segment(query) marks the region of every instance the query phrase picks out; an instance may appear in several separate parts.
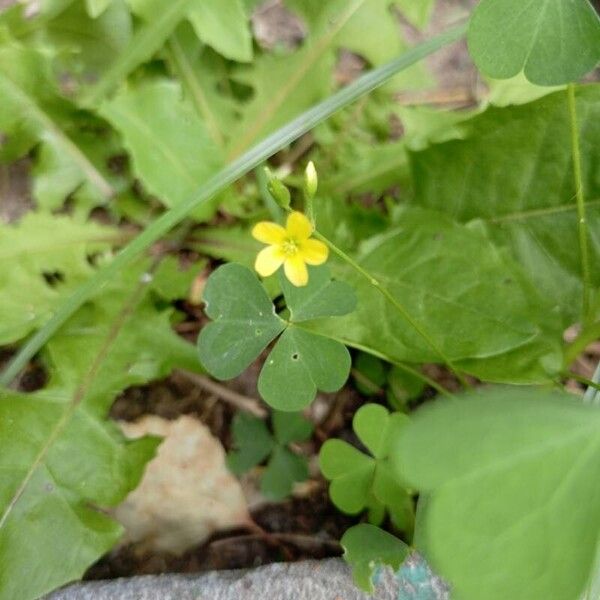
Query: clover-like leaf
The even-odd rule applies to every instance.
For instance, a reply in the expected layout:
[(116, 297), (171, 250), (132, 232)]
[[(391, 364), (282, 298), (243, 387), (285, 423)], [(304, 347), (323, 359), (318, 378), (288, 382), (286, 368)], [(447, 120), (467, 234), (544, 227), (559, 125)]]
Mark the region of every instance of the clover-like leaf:
[(242, 413), (236, 415), (232, 424), (232, 431), (235, 449), (229, 452), (227, 458), (227, 465), (234, 474), (240, 475), (269, 459), (261, 479), (261, 493), (272, 500), (280, 500), (291, 493), (294, 482), (303, 481), (308, 477), (308, 468), (306, 458), (297, 454), (288, 448), (289, 443), (305, 441), (313, 432), (312, 424), (299, 413), (283, 413), (276, 411), (272, 415), (273, 435), (269, 430), (266, 423), (262, 419)]
[(535, 84), (548, 86), (559, 85), (575, 81), (594, 68), (600, 59), (600, 19), (591, 4), (586, 0), (482, 0), (473, 12), (468, 33), (469, 50), (476, 64), (485, 74), (498, 79), (510, 78), (523, 71), (528, 80)]
[(414, 517), (411, 496), (402, 485), (390, 466), (389, 459), (391, 450), (408, 421), (408, 417), (401, 413), (390, 414), (385, 407), (374, 404), (366, 404), (358, 410), (353, 420), (353, 428), (359, 438), (373, 456), (368, 456), (344, 441), (334, 439), (326, 441), (321, 450), (319, 458), (321, 470), (324, 476), (331, 481), (329, 492), (332, 502), (342, 511), (354, 515), (368, 508), (370, 522), (382, 522), (386, 508), (394, 523), (404, 531), (412, 532)]
[(265, 363), (258, 380), (258, 389), (265, 401), (275, 408), (285, 411), (293, 411), (302, 409), (314, 399), (317, 391), (334, 392), (341, 388), (347, 379), (351, 364), (350, 354), (344, 345), (334, 340), (294, 327), (288, 327), (278, 341)]
[(355, 583), (362, 589), (370, 593), (374, 592), (374, 577), (376, 573), (376, 569), (382, 565), (388, 565), (395, 571), (399, 570), (402, 564), (409, 554), (410, 550), (409, 546), (391, 534), (375, 526), (363, 523), (350, 528), (344, 534), (340, 542), (344, 550), (344, 559), (351, 566)]
[(276, 315), (273, 305), (256, 276), (246, 267), (231, 263), (216, 269), (207, 282), (204, 293), (206, 305), (205, 312), (214, 321), (203, 328), (198, 339), (198, 345), (201, 362), (211, 374), (220, 379), (230, 379), (240, 374), (257, 358), (260, 353), (285, 327), (285, 322)]
[(314, 398), (318, 390), (331, 393), (341, 388), (348, 376), (351, 364), (349, 352), (343, 344), (338, 341), (302, 328), (294, 323), (325, 316), (341, 315), (353, 310), (356, 302), (353, 291), (347, 284), (331, 280), (328, 269), (311, 269), (309, 284), (300, 290), (284, 284), (284, 293), (291, 316), (287, 323), (278, 316), (272, 303), (255, 275), (243, 265), (230, 264), (217, 269), (210, 277), (205, 288), (206, 314), (215, 321), (203, 328), (198, 340), (200, 359), (207, 370), (217, 378), (226, 379), (239, 375), (278, 334), (283, 333), (263, 366), (258, 383), (259, 392), (268, 404), (282, 411), (297, 411), (308, 405)]
[(309, 267), (309, 285), (301, 287), (293, 286), (284, 275), (280, 277), (282, 289), (290, 312), (290, 320), (297, 323), (322, 317), (342, 316), (352, 312), (356, 307), (356, 297), (351, 286), (344, 282), (332, 280), (329, 268), (325, 266)]

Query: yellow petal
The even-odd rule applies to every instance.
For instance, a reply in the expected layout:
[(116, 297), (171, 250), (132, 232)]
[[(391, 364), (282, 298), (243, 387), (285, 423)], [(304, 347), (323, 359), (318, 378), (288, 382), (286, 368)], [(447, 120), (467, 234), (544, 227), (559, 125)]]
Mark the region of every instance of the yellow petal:
[(267, 221), (256, 223), (252, 230), (252, 236), (259, 241), (263, 243), (274, 245), (282, 243), (286, 236), (286, 232), (284, 228), (276, 223)]
[(284, 264), (284, 271), (287, 278), (294, 286), (301, 287), (307, 285), (308, 281), (308, 273), (306, 265), (300, 254), (295, 255), (287, 258)]
[(278, 246), (268, 246), (259, 252), (255, 261), (255, 270), (263, 277), (267, 277), (273, 274), (284, 262), (284, 255)]
[(309, 238), (312, 232), (312, 226), (308, 218), (302, 213), (295, 211), (287, 217), (286, 229), (288, 236), (298, 241), (305, 240)]
[(322, 242), (314, 239), (310, 239), (303, 242), (300, 247), (300, 253), (306, 263), (310, 265), (318, 265), (322, 264), (327, 260), (329, 251), (328, 247)]

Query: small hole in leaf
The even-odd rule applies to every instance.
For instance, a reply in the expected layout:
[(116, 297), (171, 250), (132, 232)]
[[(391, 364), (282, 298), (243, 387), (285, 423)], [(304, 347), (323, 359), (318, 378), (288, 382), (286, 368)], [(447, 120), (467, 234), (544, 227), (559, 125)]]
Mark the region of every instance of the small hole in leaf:
[(292, 360), (296, 360), (295, 361), (299, 359), (299, 355), (298, 353), (294, 353), (293, 355), (292, 353)]
[(262, 335), (263, 331), (261, 328), (256, 328), (255, 331), (255, 335), (258, 336)]

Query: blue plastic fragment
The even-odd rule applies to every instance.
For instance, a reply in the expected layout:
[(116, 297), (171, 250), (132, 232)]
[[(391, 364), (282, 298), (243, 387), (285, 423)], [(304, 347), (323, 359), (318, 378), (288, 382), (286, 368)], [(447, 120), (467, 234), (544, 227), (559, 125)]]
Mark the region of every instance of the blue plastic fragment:
[(398, 596), (398, 600), (449, 600), (450, 597), (448, 585), (440, 578), (434, 574), (425, 560), (418, 553), (412, 553), (406, 560), (395, 575), (399, 585)]

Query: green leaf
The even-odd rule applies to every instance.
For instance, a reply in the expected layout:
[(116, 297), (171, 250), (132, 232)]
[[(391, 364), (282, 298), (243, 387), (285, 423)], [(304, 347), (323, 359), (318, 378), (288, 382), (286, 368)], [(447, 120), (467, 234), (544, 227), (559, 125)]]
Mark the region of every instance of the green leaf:
[(222, 266), (213, 272), (206, 285), (204, 292), (205, 312), (213, 321), (201, 330), (198, 340), (200, 361), (211, 374), (220, 379), (230, 379), (242, 373), (258, 356), (275, 337), (285, 329), (285, 323), (275, 313), (274, 307), (256, 276), (247, 268), (232, 263)]
[(353, 369), (353, 374), (357, 388), (361, 394), (368, 396), (372, 396), (381, 392), (386, 382), (386, 367), (382, 360), (372, 355), (364, 353), (359, 353), (354, 362)]
[(51, 376), (45, 388), (32, 394), (22, 394), (6, 390), (0, 393), (0, 471), (2, 475), (0, 498), (0, 560), (3, 575), (0, 581), (0, 598), (33, 600), (70, 581), (81, 578), (86, 568), (109, 550), (119, 539), (123, 529), (100, 510), (118, 504), (139, 481), (145, 464), (154, 453), (158, 440), (149, 438), (126, 442), (115, 424), (106, 421), (106, 414), (116, 395), (126, 387), (144, 384), (153, 379), (166, 376), (174, 365), (188, 367), (189, 358), (194, 359), (193, 347), (177, 336), (170, 328), (170, 311), (158, 311), (147, 293), (149, 287), (140, 279), (145, 270), (145, 264), (127, 272), (107, 286), (99, 296), (76, 313), (51, 341), (41, 357)]
[(411, 498), (390, 469), (388, 459), (393, 445), (408, 421), (408, 417), (400, 413), (390, 414), (382, 405), (366, 404), (359, 409), (353, 418), (353, 427), (361, 442), (370, 450), (374, 457), (368, 456), (342, 440), (332, 439), (326, 441), (319, 454), (319, 463), (323, 475), (331, 481), (329, 492), (332, 502), (341, 510), (349, 514), (356, 514), (368, 508), (370, 521), (381, 522), (387, 508), (396, 526), (407, 531), (412, 531), (414, 517)]
[(6, 139), (0, 151), (0, 159), (15, 159), (25, 154), (39, 142), (48, 147), (47, 152), (60, 157), (61, 167), (69, 169), (69, 184), (64, 191), (71, 191), (79, 185), (87, 185), (89, 192), (101, 202), (111, 198), (114, 191), (104, 172), (87, 157), (66, 132), (65, 123), (75, 116), (75, 108), (60, 95), (53, 78), (49, 59), (43, 54), (16, 44), (7, 45), (0, 47), (0, 94), (2, 101), (0, 112), (0, 131)]
[(113, 0), (85, 0), (85, 3), (88, 14), (94, 19), (100, 16), (113, 2)]
[(329, 268), (325, 265), (318, 267), (309, 267), (309, 285), (302, 287), (293, 286), (282, 273), (279, 280), (290, 312), (290, 320), (296, 323), (329, 316), (341, 316), (352, 312), (356, 307), (356, 296), (352, 288), (344, 282), (332, 280)]
[(435, 4), (435, 0), (395, 0), (394, 4), (398, 6), (402, 12), (404, 17), (412, 24), (419, 29), (423, 29), (428, 23)]
[(335, 94), (271, 135), (259, 145), (232, 162), (197, 190), (194, 195), (181, 204), (170, 210), (150, 225), (133, 241), (122, 249), (114, 261), (80, 287), (67, 303), (63, 303), (44, 327), (23, 346), (0, 376), (0, 385), (8, 384), (37, 352), (71, 315), (137, 257), (196, 208), (202, 205), (252, 169), (257, 167), (278, 150), (283, 148), (335, 112), (383, 83), (395, 74), (405, 69), (436, 50), (460, 39), (464, 32), (464, 27), (460, 26), (449, 30), (434, 38), (421, 44), (389, 63), (364, 75)]
[(308, 468), (306, 459), (281, 446), (277, 446), (274, 450), (266, 469), (261, 479), (261, 492), (268, 498), (272, 500), (280, 500), (289, 495), (292, 490), (294, 483), (303, 481), (308, 478)]
[(259, 376), (258, 387), (260, 393), (267, 403), (279, 410), (288, 411), (300, 410), (309, 404), (315, 397), (317, 390), (332, 392), (339, 390), (347, 379), (351, 364), (351, 360), (348, 350), (338, 342), (295, 327), (290, 327), (285, 330), (267, 359)]
[(374, 592), (373, 579), (377, 567), (383, 565), (389, 565), (394, 571), (398, 571), (410, 552), (410, 547), (394, 536), (372, 525), (364, 524), (359, 524), (347, 530), (340, 541), (344, 549), (344, 560), (352, 567), (353, 577), (356, 585), (365, 591), (370, 593)]
[(249, 20), (242, 0), (196, 0), (190, 4), (187, 15), (201, 40), (229, 59), (238, 61), (247, 62), (252, 59), (252, 39), (249, 27)]
[[(541, 381), (560, 369), (561, 330), (552, 317), (551, 307), (524, 281), (518, 267), (499, 252), (485, 235), (476, 229), (458, 225), (442, 215), (418, 209), (406, 209), (398, 214), (399, 227), (365, 242), (360, 260), (361, 266), (384, 285), (401, 303), (412, 318), (426, 328), (429, 334), (457, 366), (480, 377), (503, 381)], [(351, 345), (372, 349), (398, 362), (435, 362), (441, 359), (386, 298), (363, 277), (341, 265), (335, 272), (355, 288), (358, 298), (357, 310), (350, 315), (318, 323), (310, 328)]]
[(558, 85), (575, 81), (594, 68), (600, 59), (600, 19), (588, 0), (482, 0), (472, 14), (468, 34), (469, 50), (478, 67), (488, 76), (500, 79), (510, 78), (522, 71), (531, 82), (540, 85)]
[[(103, 104), (100, 111), (121, 133), (132, 158), (134, 169), (148, 191), (156, 195), (166, 206), (173, 206), (180, 203), (221, 166), (222, 162), (218, 149), (211, 140), (204, 124), (190, 106), (181, 100), (181, 90), (176, 83), (159, 79), (123, 89), (115, 98)], [(194, 213), (195, 218), (206, 219), (212, 215), (214, 207), (206, 205)]]
[(437, 402), (421, 410), (400, 437), (395, 455), (399, 473), (422, 493), (417, 545), (438, 572), (447, 578), (457, 596), (466, 599), (504, 600), (508, 598), (571, 600), (578, 597), (589, 577), (597, 549), (600, 530), (600, 479), (598, 469), (600, 462), (600, 411), (565, 393), (506, 388), (485, 391), (458, 399)]
[(236, 450), (229, 452), (227, 456), (227, 466), (235, 475), (241, 475), (262, 462), (270, 455), (274, 447), (274, 441), (263, 420), (244, 413), (239, 413), (234, 416), (231, 430), (235, 442)]
[[(542, 295), (554, 303), (560, 327), (566, 328), (580, 317), (582, 292), (581, 266), (570, 140), (570, 126), (566, 94), (557, 92), (528, 105), (491, 109), (463, 124), (465, 139), (438, 144), (411, 156), (416, 201), (420, 204), (446, 213), (464, 223), (482, 219), (494, 241), (508, 248)], [(587, 214), (592, 287), (597, 301), (600, 283), (600, 181), (597, 170), (600, 159), (600, 85), (578, 87), (576, 97), (582, 149), (583, 186), (587, 200)]]
[(292, 442), (302, 442), (306, 440), (312, 435), (313, 429), (311, 422), (306, 419), (301, 413), (292, 413), (288, 412), (274, 411), (272, 414), (272, 419), (275, 436), (279, 444), (286, 445)]
[(118, 239), (114, 229), (91, 222), (82, 224), (68, 217), (30, 213), (17, 224), (0, 226), (0, 315), (0, 345), (10, 344), (18, 341), (42, 325), (57, 306), (95, 271), (87, 257), (109, 251), (113, 242)]

